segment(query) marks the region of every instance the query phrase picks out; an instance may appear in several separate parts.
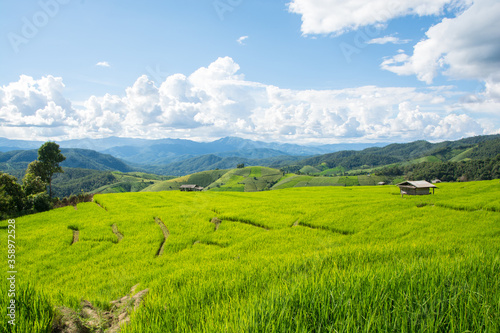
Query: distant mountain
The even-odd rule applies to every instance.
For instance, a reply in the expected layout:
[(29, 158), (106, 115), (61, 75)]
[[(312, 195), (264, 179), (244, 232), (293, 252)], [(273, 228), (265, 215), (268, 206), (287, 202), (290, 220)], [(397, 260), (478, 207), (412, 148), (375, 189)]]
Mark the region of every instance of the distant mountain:
[[(63, 167), (88, 169), (106, 171), (105, 170), (127, 172), (137, 170), (122, 161), (110, 155), (100, 153), (95, 151), (84, 149), (63, 149), (60, 150), (67, 159), (59, 165)], [(36, 148), (31, 150), (12, 151), (0, 153), (0, 170), (6, 172), (13, 170), (25, 170), (29, 163), (37, 159), (38, 155)]]
[(165, 175), (181, 176), (208, 170), (223, 169), (230, 169), (234, 168), (239, 164), (243, 164), (247, 166), (263, 166), (278, 167), (287, 165), (302, 158), (298, 156), (292, 156), (282, 155), (273, 157), (252, 159), (236, 156), (221, 157), (214, 154), (205, 155), (193, 157), (185, 160), (172, 163), (161, 166), (140, 166), (148, 172)]
[[(284, 155), (303, 156), (309, 156), (334, 152), (347, 149), (357, 150), (375, 146), (379, 147), (388, 144), (383, 143), (338, 144), (322, 145), (303, 145), (256, 141), (234, 137), (227, 137), (210, 142), (201, 142), (179, 139), (164, 139), (152, 140), (129, 138), (110, 137), (102, 139), (82, 139), (57, 142), (61, 148), (76, 148), (93, 150), (110, 155), (136, 165), (163, 165), (178, 162), (198, 156), (212, 154), (223, 157), (268, 158)], [(11, 140), (0, 138), (0, 151), (22, 150), (39, 148), (44, 142), (34, 141)]]

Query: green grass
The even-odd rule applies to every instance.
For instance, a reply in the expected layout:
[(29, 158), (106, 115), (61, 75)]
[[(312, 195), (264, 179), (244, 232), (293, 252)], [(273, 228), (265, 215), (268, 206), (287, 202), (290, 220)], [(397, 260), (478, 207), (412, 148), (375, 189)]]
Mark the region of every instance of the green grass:
[[(14, 328), (2, 321), (1, 330), (7, 332), (48, 332), (60, 305), (78, 310), (82, 298), (103, 309), (110, 309), (110, 301), (126, 295), (134, 284), (150, 290), (140, 307), (131, 314), (130, 324), (122, 328), (122, 332), (499, 332), (500, 326), (500, 183), (496, 181), (440, 184), (434, 195), (401, 198), (397, 186), (308, 187), (250, 193), (210, 191), (191, 193), (177, 191), (95, 195), (97, 203), (84, 203), (47, 212), (16, 219), (16, 255), (18, 270), (18, 325)], [(272, 170), (244, 168), (231, 176), (245, 178), (272, 175)], [(156, 255), (165, 238), (154, 218), (162, 219), (169, 232), (162, 255)], [(6, 279), (2, 278), (0, 312), (6, 313)], [(338, 184), (354, 180), (350, 177), (322, 177)], [(0, 239), (7, 240), (6, 220), (0, 223)], [(80, 241), (70, 246), (74, 229), (80, 230)], [(119, 241), (111, 230), (115, 224), (124, 237)], [(222, 221), (217, 230), (211, 221), (214, 216)], [(292, 176), (283, 180), (304, 181)]]
[(151, 192), (168, 191), (179, 190), (180, 185), (191, 184), (195, 184), (199, 186), (206, 187), (215, 182), (227, 173), (227, 170), (213, 170), (209, 171), (205, 171), (193, 174), (155, 183), (147, 187), (142, 190), (144, 192)]
[(117, 182), (112, 184), (103, 186), (96, 189), (90, 193), (98, 193), (102, 194), (113, 193), (136, 192), (141, 191), (150, 186), (160, 183), (165, 180), (170, 179), (174, 177), (149, 174), (141, 172), (132, 172), (124, 173), (116, 171), (111, 174), (116, 178)]
[(307, 166), (302, 167), (300, 170), (301, 173), (305, 174), (316, 175), (320, 174), (321, 170), (318, 169), (312, 166), (307, 165)]
[(327, 169), (323, 170), (320, 174), (320, 175), (325, 176), (329, 176), (333, 175), (344, 174), (345, 170), (346, 169), (340, 166), (339, 167)]
[(464, 151), (451, 158), (449, 161), (452, 162), (457, 162), (461, 161), (468, 160), (468, 156), (474, 149), (474, 147), (470, 147), (472, 148), (467, 149)]
[(207, 187), (207, 190), (218, 191), (226, 191), (249, 192), (261, 191), (270, 188), (283, 177), (282, 172), (276, 169), (258, 166), (260, 167), (249, 167), (231, 170), (223, 176)]

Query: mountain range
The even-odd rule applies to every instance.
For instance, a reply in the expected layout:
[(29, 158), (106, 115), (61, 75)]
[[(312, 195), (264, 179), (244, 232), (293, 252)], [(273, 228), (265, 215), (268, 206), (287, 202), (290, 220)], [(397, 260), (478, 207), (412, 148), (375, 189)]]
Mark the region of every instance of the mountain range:
[[(135, 166), (146, 165), (164, 165), (189, 159), (198, 156), (210, 154), (224, 158), (229, 157), (243, 157), (249, 159), (262, 159), (280, 156), (310, 156), (329, 153), (344, 150), (360, 150), (370, 147), (387, 145), (387, 143), (355, 143), (320, 145), (303, 145), (256, 141), (234, 137), (226, 137), (210, 142), (199, 142), (182, 139), (164, 139), (152, 140), (129, 138), (109, 137), (102, 139), (82, 139), (57, 142), (61, 148), (77, 148), (94, 150), (98, 152), (111, 155)], [(11, 140), (4, 138), (0, 138), (0, 152), (6, 152), (16, 150), (38, 149), (44, 142), (39, 141)]]
[[(281, 168), (290, 172), (304, 172), (304, 167), (314, 170), (324, 171), (334, 168), (345, 170), (382, 166), (422, 159), (428, 160), (451, 161), (492, 158), (500, 153), (500, 135), (470, 137), (455, 141), (446, 141), (438, 143), (431, 143), (424, 140), (400, 144), (389, 144), (381, 147), (368, 144), (355, 144), (312, 146), (303, 146), (291, 144), (269, 143), (229, 137), (211, 142), (197, 142), (188, 140), (172, 139), (151, 140), (118, 138), (76, 140), (59, 142), (62, 152), (67, 159), (61, 164), (63, 167), (125, 172), (138, 171), (162, 175), (181, 176), (208, 170), (235, 168), (239, 163), (248, 166), (263, 166), (275, 168)], [(0, 138), (0, 146), (9, 151), (0, 153), (0, 170), (7, 172), (25, 170), (28, 164), (37, 158), (37, 150), (31, 147), (38, 148), (43, 142), (29, 141), (16, 141)], [(68, 145), (99, 148), (99, 151), (79, 148), (63, 148)], [(362, 150), (356, 150), (365, 146), (371, 146)], [(350, 150), (336, 150), (350, 147)]]

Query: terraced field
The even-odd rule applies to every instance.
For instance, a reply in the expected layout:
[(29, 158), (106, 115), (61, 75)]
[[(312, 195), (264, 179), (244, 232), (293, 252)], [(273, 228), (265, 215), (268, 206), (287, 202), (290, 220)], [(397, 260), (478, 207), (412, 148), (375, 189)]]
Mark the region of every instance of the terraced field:
[[(18, 272), (17, 325), (13, 327), (1, 321), (0, 332), (50, 332), (53, 326), (77, 325), (98, 331), (115, 331), (121, 324), (121, 332), (494, 332), (500, 331), (500, 183), (496, 181), (441, 184), (435, 195), (401, 198), (396, 186), (376, 187), (311, 187), (249, 193), (212, 191), (189, 193), (179, 191), (96, 195), (94, 203), (88, 203), (16, 219)], [(248, 177), (265, 176), (265, 170), (247, 169)], [(7, 239), (7, 220), (0, 223), (0, 239)], [(6, 314), (7, 300), (2, 297), (0, 311)], [(8, 288), (4, 277), (0, 283), (3, 292)]]

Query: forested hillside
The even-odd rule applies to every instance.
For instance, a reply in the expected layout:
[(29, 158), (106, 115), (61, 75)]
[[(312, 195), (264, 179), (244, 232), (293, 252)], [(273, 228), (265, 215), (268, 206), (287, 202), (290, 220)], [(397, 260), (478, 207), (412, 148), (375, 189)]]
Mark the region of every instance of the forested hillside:
[(339, 168), (345, 171), (355, 169), (371, 169), (382, 166), (393, 165), (400, 163), (417, 163), (426, 161), (445, 162), (459, 161), (472, 159), (481, 160), (494, 157), (500, 153), (500, 135), (492, 135), (488, 136), (481, 136), (468, 138), (456, 141), (448, 141), (437, 143), (430, 143), (426, 141), (418, 141), (402, 144), (392, 144), (381, 148), (375, 147), (365, 149), (361, 151), (343, 151), (330, 154), (321, 155), (299, 161), (284, 168), (288, 171), (293, 172), (299, 171), (305, 166), (311, 166), (317, 168), (322, 171), (326, 169)]
[[(60, 164), (62, 167), (73, 168), (81, 168), (86, 169), (128, 172), (137, 170), (135, 168), (131, 167), (122, 161), (110, 155), (99, 153), (93, 150), (81, 149), (61, 149), (61, 153), (66, 156), (66, 160)], [(0, 153), (0, 170), (10, 173), (15, 170), (26, 170), (28, 164), (37, 159), (37, 149), (32, 150), (10, 151), (11, 152)]]

